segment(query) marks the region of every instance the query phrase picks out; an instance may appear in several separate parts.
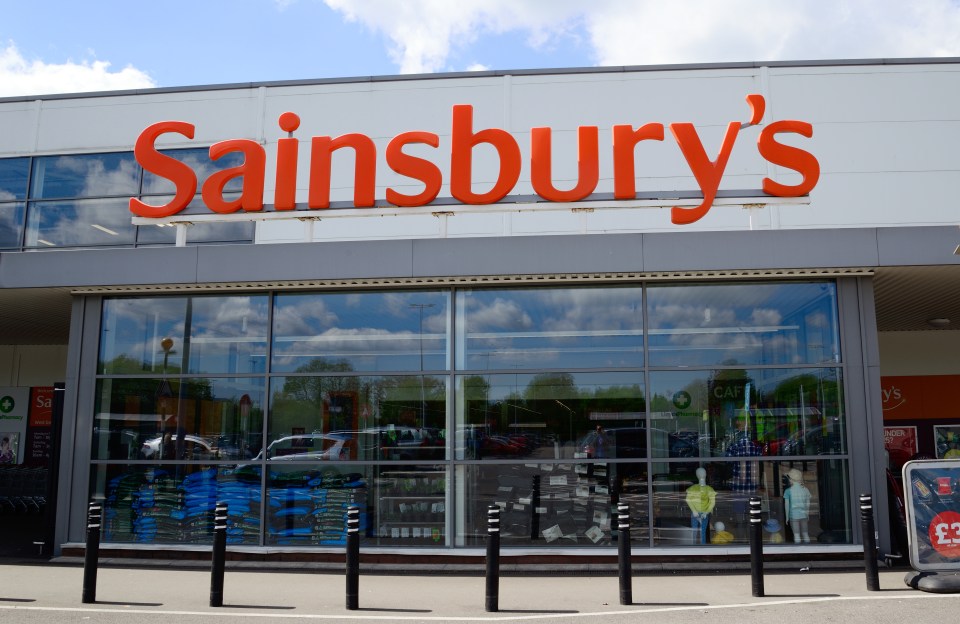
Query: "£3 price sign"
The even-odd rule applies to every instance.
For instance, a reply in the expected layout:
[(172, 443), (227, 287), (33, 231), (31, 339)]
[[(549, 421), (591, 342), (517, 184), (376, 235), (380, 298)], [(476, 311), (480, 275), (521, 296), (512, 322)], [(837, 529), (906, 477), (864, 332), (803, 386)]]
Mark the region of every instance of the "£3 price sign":
[(946, 511), (936, 515), (930, 522), (929, 533), (931, 544), (935, 550), (945, 557), (954, 558), (960, 558), (960, 513), (952, 511)]

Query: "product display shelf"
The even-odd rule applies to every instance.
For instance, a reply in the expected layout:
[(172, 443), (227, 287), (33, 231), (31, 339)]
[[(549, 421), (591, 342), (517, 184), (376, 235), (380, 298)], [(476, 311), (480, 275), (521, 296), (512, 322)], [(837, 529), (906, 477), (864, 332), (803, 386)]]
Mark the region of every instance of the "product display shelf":
[(445, 500), (446, 476), (444, 471), (388, 471), (382, 472), (377, 480), (378, 494), (377, 537), (380, 544), (422, 545), (442, 543), (445, 536), (446, 504)]

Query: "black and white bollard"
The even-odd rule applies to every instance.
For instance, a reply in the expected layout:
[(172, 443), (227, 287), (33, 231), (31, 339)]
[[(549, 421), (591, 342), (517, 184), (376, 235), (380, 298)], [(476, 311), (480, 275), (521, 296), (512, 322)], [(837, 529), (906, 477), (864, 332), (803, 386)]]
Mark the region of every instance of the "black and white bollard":
[(632, 605), (631, 547), (630, 524), (629, 506), (625, 503), (618, 503), (617, 510), (618, 546), (619, 588), (621, 605)]
[(82, 603), (96, 603), (96, 598), (98, 563), (102, 516), (102, 505), (92, 501), (89, 506), (88, 515), (83, 577), (82, 598)]
[(749, 502), (749, 531), (752, 592), (753, 597), (764, 597), (763, 563), (762, 528), (762, 519), (761, 500), (757, 497), (750, 497)]
[(347, 511), (346, 564), (346, 609), (356, 611), (359, 607), (358, 603), (359, 587), (359, 546), (360, 536), (359, 532), (360, 522), (360, 509), (355, 506), (350, 506)]
[(859, 498), (860, 504), (862, 533), (867, 590), (872, 591), (880, 591), (878, 572), (877, 550), (873, 508), (871, 495), (863, 492)]
[(211, 564), (211, 583), (209, 603), (211, 607), (223, 607), (223, 602), (226, 538), (228, 507), (226, 503), (216, 503), (214, 511), (213, 542)]
[(500, 506), (493, 505), (488, 507), (488, 533), (486, 559), (486, 590), (485, 611), (490, 612), (498, 612), (500, 541)]

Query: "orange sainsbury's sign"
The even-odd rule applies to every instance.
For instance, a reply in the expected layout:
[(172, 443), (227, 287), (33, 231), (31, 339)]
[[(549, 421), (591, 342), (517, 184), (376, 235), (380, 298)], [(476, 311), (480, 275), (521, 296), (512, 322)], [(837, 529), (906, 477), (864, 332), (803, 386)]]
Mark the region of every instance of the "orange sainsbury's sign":
[[(709, 158), (693, 123), (647, 123), (635, 129), (632, 125), (613, 125), (612, 135), (614, 199), (625, 200), (636, 199), (635, 147), (643, 141), (663, 141), (668, 127), (704, 197), (700, 206), (671, 208), (671, 222), (682, 225), (696, 222), (710, 211), (740, 129), (761, 123), (766, 104), (762, 95), (752, 94), (745, 97), (750, 109), (750, 122), (729, 122), (717, 157)], [(453, 105), (448, 179), (451, 196), (466, 205), (497, 204), (513, 190), (521, 174), (522, 152), (515, 137), (498, 127), (474, 130), (472, 105)], [(204, 205), (214, 213), (254, 212), (263, 211), (267, 154), (262, 145), (251, 139), (232, 139), (216, 143), (209, 148), (209, 158), (214, 161), (230, 153), (241, 153), (243, 164), (215, 172), (205, 180), (200, 191)], [(377, 151), (374, 141), (365, 134), (349, 133), (337, 137), (317, 136), (311, 137), (307, 209), (322, 210), (330, 207), (332, 153), (348, 147), (354, 151), (355, 163), (353, 205), (358, 208), (375, 206)], [(147, 171), (173, 182), (177, 193), (167, 204), (155, 206), (131, 197), (130, 211), (138, 217), (165, 218), (183, 211), (197, 193), (197, 174), (189, 165), (157, 150), (156, 141), (162, 134), (175, 133), (193, 139), (196, 126), (182, 121), (163, 121), (147, 127), (137, 138), (134, 151), (137, 161)], [(589, 198), (599, 183), (599, 130), (597, 126), (578, 127), (578, 177), (574, 188), (557, 189), (552, 180), (552, 128), (544, 127), (531, 128), (530, 180), (535, 193), (549, 202), (576, 202)], [(778, 141), (780, 134), (814, 135), (811, 123), (782, 119), (765, 125), (756, 141), (759, 154), (769, 163), (800, 173), (801, 182), (788, 186), (765, 177), (762, 181), (762, 192), (775, 197), (806, 196), (817, 184), (820, 173), (819, 162), (810, 152)], [(406, 146), (420, 144), (439, 149), (439, 135), (424, 131), (407, 131), (390, 139), (384, 158), (391, 171), (421, 183), (424, 190), (412, 195), (387, 187), (385, 201), (399, 207), (420, 207), (435, 201), (443, 183), (443, 171), (432, 161), (405, 152)], [(278, 140), (273, 206), (274, 211), (295, 211), (299, 140), (291, 136), (300, 126), (300, 116), (288, 111), (279, 116), (278, 126), (290, 136)], [(473, 191), (473, 149), (483, 143), (495, 149), (500, 167), (492, 187), (484, 192)], [(223, 199), (227, 182), (242, 177), (241, 196), (230, 200)]]

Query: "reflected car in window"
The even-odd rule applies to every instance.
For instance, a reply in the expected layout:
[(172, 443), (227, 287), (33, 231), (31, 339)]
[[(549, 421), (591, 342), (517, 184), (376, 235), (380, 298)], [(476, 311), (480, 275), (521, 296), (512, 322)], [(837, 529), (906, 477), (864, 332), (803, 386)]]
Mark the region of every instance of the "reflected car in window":
[(174, 433), (146, 440), (141, 446), (139, 456), (142, 459), (221, 459), (219, 450), (210, 439), (191, 434), (186, 434), (181, 437)]

